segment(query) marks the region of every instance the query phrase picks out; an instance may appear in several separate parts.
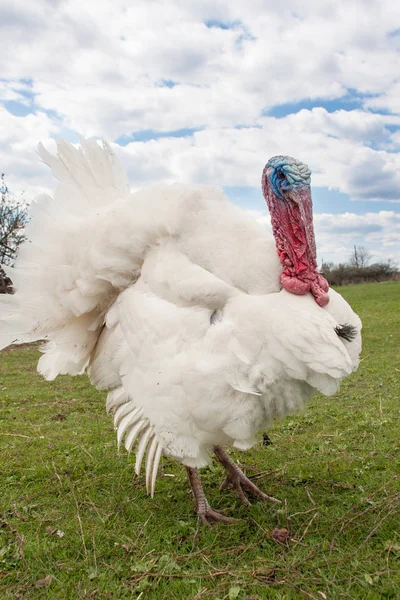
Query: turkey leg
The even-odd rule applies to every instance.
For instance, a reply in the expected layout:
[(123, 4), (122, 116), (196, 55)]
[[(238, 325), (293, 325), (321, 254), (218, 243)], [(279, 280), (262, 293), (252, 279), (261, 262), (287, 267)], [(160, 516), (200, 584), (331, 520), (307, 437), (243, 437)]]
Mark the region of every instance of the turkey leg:
[(197, 514), (204, 524), (211, 525), (218, 522), (228, 523), (235, 520), (221, 514), (221, 513), (212, 509), (209, 504), (204, 493), (197, 468), (186, 467), (186, 471), (189, 479), (195, 503), (195, 509)]
[(281, 502), (273, 497), (267, 495), (263, 492), (252, 482), (246, 476), (243, 472), (234, 462), (224, 450), (221, 446), (217, 445), (214, 448), (215, 455), (218, 461), (223, 465), (227, 472), (226, 478), (221, 487), (221, 489), (225, 489), (231, 485), (232, 485), (235, 490), (238, 497), (246, 506), (250, 506), (251, 504), (245, 494), (245, 492), (263, 501), (269, 501), (275, 503), (279, 503)]

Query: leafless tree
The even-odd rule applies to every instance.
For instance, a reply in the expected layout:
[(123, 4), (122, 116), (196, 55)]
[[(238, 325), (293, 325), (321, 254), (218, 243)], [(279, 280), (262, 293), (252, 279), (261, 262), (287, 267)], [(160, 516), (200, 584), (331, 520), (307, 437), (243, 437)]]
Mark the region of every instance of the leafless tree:
[(355, 244), (354, 250), (350, 258), (349, 263), (352, 266), (356, 268), (362, 268), (367, 266), (371, 259), (371, 253), (367, 249), (362, 246), (357, 247)]
[(12, 266), (15, 258), (18, 247), (25, 241), (25, 228), (28, 221), (27, 205), (23, 197), (15, 198), (11, 195), (5, 182), (3, 173), (1, 177), (0, 198), (0, 293), (12, 293), (12, 282), (7, 276), (1, 265)]

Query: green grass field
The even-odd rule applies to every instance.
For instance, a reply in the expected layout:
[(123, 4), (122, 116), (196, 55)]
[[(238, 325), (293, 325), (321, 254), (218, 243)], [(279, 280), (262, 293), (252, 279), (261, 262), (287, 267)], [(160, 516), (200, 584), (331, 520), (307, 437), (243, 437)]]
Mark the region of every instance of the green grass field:
[[(303, 413), (288, 417), (268, 432), (273, 445), (263, 446), (261, 442), (250, 452), (233, 454), (246, 465), (248, 474), (255, 478), (260, 488), (284, 501), (281, 506), (257, 503), (248, 509), (241, 505), (232, 492), (217, 490), (224, 476), (217, 465), (203, 471), (203, 484), (213, 506), (241, 519), (234, 523), (208, 528), (197, 523), (184, 469), (164, 458), (154, 500), (147, 498), (143, 481), (135, 479), (132, 458), (117, 452), (112, 420), (105, 412), (103, 395), (90, 387), (86, 377), (61, 377), (49, 384), (36, 375), (37, 349), (28, 347), (10, 350), (0, 355), (0, 435), (1, 457), (0, 492), (0, 598), (99, 599), (266, 599), (312, 598), (317, 600), (350, 598), (373, 599), (400, 598), (400, 282), (347, 287), (340, 290), (364, 321), (364, 346), (362, 363), (357, 373), (344, 382), (341, 392), (332, 398), (316, 397)], [(275, 528), (288, 530), (287, 539), (280, 542), (272, 533)]]

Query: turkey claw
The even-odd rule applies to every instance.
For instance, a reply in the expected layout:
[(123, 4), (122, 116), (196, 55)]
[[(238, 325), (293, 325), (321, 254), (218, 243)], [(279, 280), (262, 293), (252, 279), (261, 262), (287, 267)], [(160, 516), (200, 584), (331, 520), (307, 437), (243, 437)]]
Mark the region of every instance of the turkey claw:
[(246, 476), (238, 467), (237, 471), (236, 469), (229, 470), (226, 478), (221, 487), (221, 489), (226, 489), (229, 487), (233, 487), (238, 497), (245, 506), (251, 506), (250, 502), (245, 494), (245, 492), (254, 497), (262, 501), (268, 501), (274, 503), (281, 503), (281, 501), (264, 493), (250, 480)]
[(224, 515), (219, 511), (212, 509), (208, 503), (205, 507), (200, 510), (196, 511), (203, 524), (210, 526), (220, 522), (223, 523), (230, 523), (235, 521), (235, 519), (228, 517)]
[(215, 446), (214, 449), (217, 460), (223, 465), (227, 473), (226, 479), (221, 486), (221, 489), (225, 489), (231, 486), (233, 487), (238, 497), (245, 506), (250, 506), (251, 504), (246, 495), (245, 492), (263, 501), (268, 501), (274, 503), (280, 503), (281, 501), (264, 493), (248, 478), (238, 466), (220, 446)]

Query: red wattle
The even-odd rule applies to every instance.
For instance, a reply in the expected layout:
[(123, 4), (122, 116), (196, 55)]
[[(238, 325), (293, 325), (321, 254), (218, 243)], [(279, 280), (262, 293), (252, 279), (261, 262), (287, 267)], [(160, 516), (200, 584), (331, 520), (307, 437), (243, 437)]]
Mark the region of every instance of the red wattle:
[(327, 292), (329, 289), (329, 285), (325, 278), (318, 274), (318, 276), (315, 280), (311, 282), (311, 291), (318, 305), (322, 307), (326, 306), (329, 302), (330, 298)]
[(310, 289), (310, 282), (302, 280), (297, 277), (288, 275), (284, 271), (280, 277), (281, 284), (287, 291), (296, 295), (303, 295), (307, 293)]
[(317, 273), (311, 273), (312, 279), (303, 279), (297, 275), (292, 275), (285, 270), (285, 271), (281, 273), (280, 280), (283, 288), (289, 292), (298, 295), (303, 295), (310, 291), (314, 297), (317, 304), (322, 307), (326, 306), (329, 302), (330, 299), (327, 293), (329, 289), (329, 284), (323, 276)]
[(321, 307), (322, 307), (326, 306), (329, 302), (330, 299), (329, 298), (328, 294), (324, 293), (323, 294), (316, 296), (314, 296), (316, 303)]
[(318, 280), (320, 286), (324, 292), (328, 292), (329, 288), (329, 284), (327, 280), (321, 275), (319, 275)]

